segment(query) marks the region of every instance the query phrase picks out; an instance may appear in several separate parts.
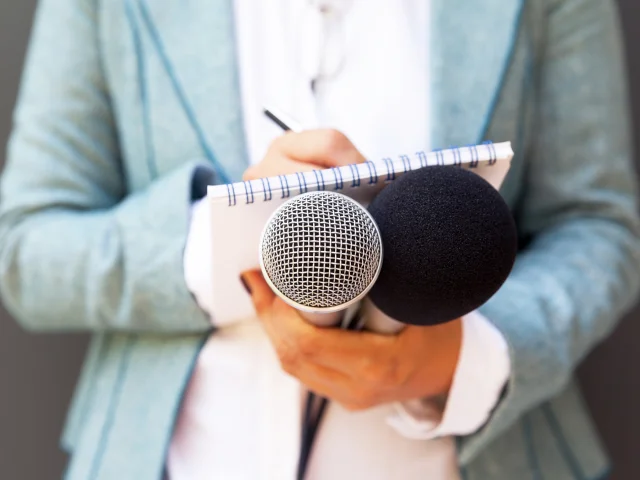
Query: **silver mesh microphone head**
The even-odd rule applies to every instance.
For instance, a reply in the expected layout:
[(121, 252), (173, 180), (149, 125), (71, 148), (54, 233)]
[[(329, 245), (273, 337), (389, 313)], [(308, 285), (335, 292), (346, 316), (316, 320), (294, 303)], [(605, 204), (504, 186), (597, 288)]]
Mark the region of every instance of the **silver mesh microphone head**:
[(382, 242), (378, 228), (371, 216), (360, 204), (348, 197), (339, 193), (319, 191), (299, 195), (281, 205), (273, 214), (265, 226), (260, 243), (260, 263), (265, 279), (279, 296), (289, 304), (301, 310), (316, 312), (331, 312), (346, 308), (363, 297), (373, 285), (380, 271), (382, 263)]

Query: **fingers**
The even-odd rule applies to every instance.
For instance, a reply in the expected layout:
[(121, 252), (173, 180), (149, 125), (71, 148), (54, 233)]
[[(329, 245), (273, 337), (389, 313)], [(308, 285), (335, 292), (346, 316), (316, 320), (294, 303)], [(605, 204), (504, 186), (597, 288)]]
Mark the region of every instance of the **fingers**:
[(307, 388), (317, 394), (339, 403), (347, 409), (352, 411), (368, 409), (386, 401), (386, 392), (373, 384), (367, 384), (349, 377), (340, 372), (323, 366), (311, 363), (305, 365), (293, 375)]
[(264, 279), (260, 271), (250, 271), (243, 274), (243, 278), (251, 294), (255, 309), (286, 371), (294, 375), (297, 368), (304, 363), (312, 363), (335, 370), (348, 377), (374, 382), (391, 377), (391, 372), (396, 370), (392, 355), (395, 350), (393, 346), (397, 341), (394, 336), (386, 336), (365, 332), (348, 331), (335, 328), (323, 328), (317, 327), (304, 320), (300, 313), (276, 296)]
[(330, 129), (307, 130), (299, 133), (289, 132), (275, 139), (271, 144), (262, 162), (247, 169), (243, 176), (243, 181), (304, 171), (310, 171), (314, 169), (335, 167), (358, 163), (362, 163), (366, 160), (349, 139), (339, 131)]
[(276, 138), (271, 145), (270, 150), (277, 151), (292, 159), (307, 163), (312, 163), (327, 168), (365, 162), (364, 158), (349, 139), (342, 133), (333, 129), (306, 130), (298, 133), (289, 133)]
[(373, 364), (384, 362), (386, 357), (392, 350), (392, 346), (395, 341), (394, 337), (378, 335), (368, 332), (349, 331), (336, 328), (320, 328), (313, 337), (304, 341), (307, 356), (315, 362), (324, 366), (338, 370), (353, 378), (362, 378), (363, 372), (367, 378), (367, 370)]
[(349, 392), (353, 383), (352, 379), (334, 370), (318, 365), (311, 363), (302, 363), (299, 368), (291, 370), (290, 365), (282, 364), (283, 371), (296, 378), (307, 388), (318, 395), (338, 401), (346, 401), (350, 397)]
[(279, 152), (271, 152), (261, 163), (251, 166), (244, 172), (243, 177), (244, 181), (252, 180), (274, 176), (291, 174), (298, 172), (311, 171), (318, 168), (318, 166), (310, 163), (303, 163), (287, 157)]
[(335, 400), (344, 398), (349, 386), (352, 381), (344, 374), (340, 372), (313, 362), (310, 357), (317, 353), (318, 344), (315, 340), (320, 332), (318, 328), (306, 322), (297, 311), (275, 296), (259, 271), (250, 271), (243, 274), (242, 279), (251, 295), (256, 310), (264, 328), (271, 341), (283, 370), (292, 376), (296, 377), (300, 382), (318, 394)]
[(416, 356), (411, 352), (405, 352), (404, 357), (397, 352), (417, 342), (403, 336), (378, 335), (373, 333), (347, 331), (335, 328), (321, 328), (308, 323), (296, 310), (274, 294), (259, 270), (244, 272), (242, 278), (250, 294), (259, 318), (275, 350), (283, 370), (293, 376), (314, 392), (338, 402), (350, 410), (361, 410), (386, 401), (390, 393), (395, 391), (406, 382), (411, 370), (412, 362), (404, 362), (401, 358)]
[(243, 273), (242, 278), (250, 292), (255, 309), (261, 322), (283, 365), (297, 365), (311, 350), (319, 329), (304, 320), (297, 311), (275, 295), (264, 279), (261, 272), (256, 270)]
[(298, 379), (308, 389), (321, 396), (328, 398), (341, 404), (349, 410), (360, 410), (369, 408), (381, 402), (379, 395), (382, 391), (377, 383), (365, 383), (360, 379), (356, 379), (338, 370), (319, 364), (308, 358), (304, 349), (296, 349), (292, 350), (288, 348), (284, 351), (280, 348), (276, 348), (282, 369), (290, 375)]
[(251, 296), (257, 315), (261, 317), (267, 314), (269, 309), (273, 303), (275, 295), (264, 279), (261, 271), (257, 270), (245, 272), (241, 275), (241, 279), (246, 289)]
[(395, 353), (397, 349), (393, 347), (396, 340), (389, 336), (383, 336), (365, 332), (346, 331), (338, 328), (322, 328), (311, 325), (300, 316), (298, 312), (280, 300), (275, 299), (270, 317), (263, 317), (262, 322), (275, 348), (281, 364), (284, 370), (303, 381), (310, 381), (305, 375), (305, 369), (311, 366), (334, 371), (344, 377), (365, 385), (373, 385), (381, 387), (394, 386), (404, 380), (405, 369), (397, 360)]

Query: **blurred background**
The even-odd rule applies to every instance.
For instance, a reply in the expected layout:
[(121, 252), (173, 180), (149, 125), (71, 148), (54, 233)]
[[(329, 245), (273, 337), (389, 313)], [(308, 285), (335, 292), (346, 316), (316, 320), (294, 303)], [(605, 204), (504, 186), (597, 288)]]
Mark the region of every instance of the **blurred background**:
[[(87, 337), (83, 335), (35, 335), (22, 332), (0, 306), (0, 479), (34, 480), (60, 478), (66, 459), (57, 446), (64, 417), (87, 344)], [(580, 376), (588, 402), (614, 461), (614, 471), (610, 480), (640, 480), (640, 343), (640, 305), (623, 322), (614, 335), (594, 352), (580, 369)], [(0, 165), (4, 158), (4, 149), (11, 124), (11, 117), (36, 0), (2, 1), (0, 6)], [(640, 54), (634, 54), (634, 47), (640, 43), (640, 3), (636, 0), (619, 0), (625, 31), (635, 124), (640, 123)], [(640, 152), (640, 135), (636, 135), (636, 150)]]

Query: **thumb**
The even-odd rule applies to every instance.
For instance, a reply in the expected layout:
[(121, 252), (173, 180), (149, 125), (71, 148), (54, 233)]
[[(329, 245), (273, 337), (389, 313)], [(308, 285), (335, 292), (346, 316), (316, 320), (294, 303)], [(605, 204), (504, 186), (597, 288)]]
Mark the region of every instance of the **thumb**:
[(254, 270), (241, 273), (241, 280), (246, 289), (251, 296), (256, 311), (259, 316), (265, 313), (268, 308), (272, 305), (275, 295), (265, 280), (260, 270)]

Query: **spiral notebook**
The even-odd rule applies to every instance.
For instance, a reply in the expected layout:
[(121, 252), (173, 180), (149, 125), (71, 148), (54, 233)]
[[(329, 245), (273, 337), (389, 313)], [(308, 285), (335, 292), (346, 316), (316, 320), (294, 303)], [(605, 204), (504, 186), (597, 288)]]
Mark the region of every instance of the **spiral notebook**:
[(346, 195), (366, 206), (384, 186), (411, 170), (439, 165), (465, 168), (475, 172), (496, 188), (500, 187), (509, 169), (513, 153), (510, 142), (500, 143), (488, 143), (427, 153), (420, 151), (410, 155), (405, 155), (336, 168), (297, 173), (223, 185), (208, 186), (207, 196), (210, 206), (212, 237), (211, 241), (212, 255), (213, 317), (218, 326), (231, 324), (255, 316), (253, 305), (238, 279), (242, 271), (259, 268), (258, 247), (261, 232), (266, 222), (275, 209), (287, 200), (301, 193), (320, 190), (335, 191)]

